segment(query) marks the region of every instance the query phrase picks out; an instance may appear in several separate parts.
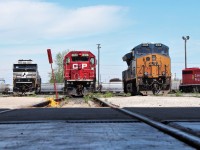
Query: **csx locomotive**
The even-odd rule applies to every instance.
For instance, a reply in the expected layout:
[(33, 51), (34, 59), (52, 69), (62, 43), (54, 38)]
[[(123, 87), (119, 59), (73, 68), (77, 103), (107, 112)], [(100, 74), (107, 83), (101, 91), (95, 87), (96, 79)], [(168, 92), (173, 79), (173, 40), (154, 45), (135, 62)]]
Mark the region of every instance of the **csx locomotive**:
[(16, 94), (30, 94), (39, 93), (41, 89), (41, 78), (39, 74), (37, 64), (33, 64), (32, 61), (32, 60), (18, 60), (18, 63), (14, 64), (13, 65), (13, 93)]
[(161, 90), (163, 94), (169, 92), (171, 83), (171, 66), (169, 53), (169, 49), (166, 45), (159, 43), (151, 44), (153, 43), (142, 43), (134, 48), (121, 59), (127, 63), (128, 67), (128, 69), (122, 72), (123, 86), (125, 94), (126, 93), (130, 93), (133, 95), (139, 94), (140, 93), (144, 95), (150, 94), (151, 92), (154, 94), (158, 94)]
[(96, 60), (95, 55), (94, 55), (89, 51), (70, 51), (70, 52), (66, 54), (63, 60), (64, 80), (64, 90), (67, 95), (80, 96), (82, 96), (89, 92), (93, 92), (95, 91), (96, 79)]

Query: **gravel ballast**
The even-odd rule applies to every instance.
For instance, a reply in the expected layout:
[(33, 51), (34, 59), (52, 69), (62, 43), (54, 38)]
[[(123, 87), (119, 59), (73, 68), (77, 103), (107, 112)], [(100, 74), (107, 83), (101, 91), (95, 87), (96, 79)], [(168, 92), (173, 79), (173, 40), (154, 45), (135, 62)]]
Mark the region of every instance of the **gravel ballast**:
[(200, 98), (194, 97), (173, 97), (155, 96), (134, 96), (130, 97), (119, 97), (105, 98), (101, 98), (102, 100), (106, 100), (106, 101), (116, 105), (120, 107), (200, 107)]

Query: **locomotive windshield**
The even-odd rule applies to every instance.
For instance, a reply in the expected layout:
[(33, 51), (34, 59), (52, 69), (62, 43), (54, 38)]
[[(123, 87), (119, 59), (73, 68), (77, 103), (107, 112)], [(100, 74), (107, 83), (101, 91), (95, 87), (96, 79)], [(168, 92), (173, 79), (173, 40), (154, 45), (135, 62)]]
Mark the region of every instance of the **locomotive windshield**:
[(168, 49), (166, 48), (160, 47), (156, 47), (153, 49), (153, 53), (159, 53), (165, 55), (170, 55), (168, 53)]
[(135, 55), (138, 56), (147, 54), (151, 53), (151, 51), (149, 47), (141, 47), (143, 48), (139, 48), (135, 49)]
[(91, 57), (90, 62), (93, 66), (95, 64), (95, 60), (96, 59), (92, 58)]
[(141, 44), (131, 50), (134, 52), (134, 53), (136, 57), (140, 57), (138, 56), (149, 54), (156, 53), (164, 55), (169, 56), (169, 48), (166, 46), (162, 44), (151, 44), (145, 43), (147, 44)]
[(14, 64), (13, 69), (14, 72), (21, 71), (37, 71), (37, 64)]
[(72, 56), (72, 61), (88, 61), (89, 59), (89, 57), (87, 56)]

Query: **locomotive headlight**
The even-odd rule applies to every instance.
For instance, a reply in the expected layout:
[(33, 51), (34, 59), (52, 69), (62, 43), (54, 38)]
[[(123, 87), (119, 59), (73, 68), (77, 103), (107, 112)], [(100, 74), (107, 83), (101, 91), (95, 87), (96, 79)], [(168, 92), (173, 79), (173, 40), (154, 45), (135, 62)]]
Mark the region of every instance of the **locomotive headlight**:
[(91, 67), (91, 70), (94, 70), (94, 67)]
[(166, 75), (166, 74), (163, 70), (162, 75)]
[(147, 76), (148, 76), (148, 72), (145, 72), (144, 75)]
[(155, 61), (156, 59), (156, 55), (152, 55), (152, 61)]

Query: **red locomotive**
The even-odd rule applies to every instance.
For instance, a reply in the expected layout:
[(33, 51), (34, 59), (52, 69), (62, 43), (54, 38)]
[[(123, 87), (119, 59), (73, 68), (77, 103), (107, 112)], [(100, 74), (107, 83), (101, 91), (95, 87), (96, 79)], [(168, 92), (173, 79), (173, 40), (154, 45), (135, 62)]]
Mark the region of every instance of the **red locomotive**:
[(179, 90), (183, 92), (200, 92), (200, 68), (187, 68), (183, 70), (182, 71), (182, 82), (179, 87)]
[(63, 61), (64, 79), (64, 90), (68, 95), (81, 96), (86, 94), (86, 93), (95, 91), (96, 79), (96, 59), (94, 54), (93, 54), (89, 51), (69, 51), (65, 56)]

